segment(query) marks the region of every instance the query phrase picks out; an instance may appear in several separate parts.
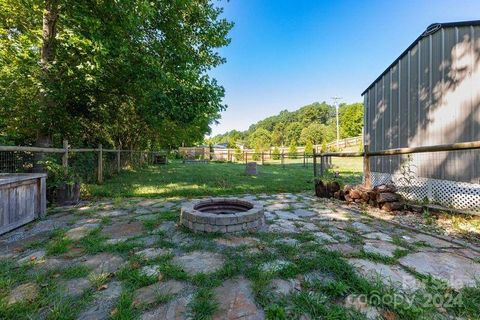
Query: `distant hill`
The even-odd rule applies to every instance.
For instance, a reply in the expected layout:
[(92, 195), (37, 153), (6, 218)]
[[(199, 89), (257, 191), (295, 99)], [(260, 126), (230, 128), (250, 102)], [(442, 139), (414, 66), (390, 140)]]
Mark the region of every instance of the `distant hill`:
[[(325, 102), (315, 102), (294, 111), (283, 110), (279, 114), (268, 117), (253, 124), (245, 131), (232, 130), (223, 134), (217, 135), (205, 141), (210, 144), (223, 143), (228, 143), (230, 147), (234, 147), (239, 143), (243, 144), (248, 147), (260, 150), (273, 146), (296, 146), (314, 144), (320, 144), (332, 141), (336, 138), (336, 129), (335, 108)], [(363, 119), (363, 103), (355, 103), (351, 104), (342, 104), (339, 109), (340, 127), (340, 132), (341, 138), (358, 136), (362, 133)]]

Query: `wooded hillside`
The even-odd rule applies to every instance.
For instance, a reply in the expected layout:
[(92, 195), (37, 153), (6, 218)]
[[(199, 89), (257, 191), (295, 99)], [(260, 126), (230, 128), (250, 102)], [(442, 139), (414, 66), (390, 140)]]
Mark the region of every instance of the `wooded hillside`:
[[(250, 126), (248, 130), (242, 132), (235, 130), (207, 139), (206, 143), (228, 143), (230, 147), (235, 147), (237, 142), (245, 143), (247, 147), (261, 151), (272, 146), (305, 146), (323, 143), (333, 141), (336, 137), (336, 125), (335, 108), (324, 102), (316, 102), (294, 111), (283, 110), (277, 115), (266, 118)], [(340, 130), (340, 138), (353, 137), (361, 134), (363, 125), (363, 103), (355, 103), (353, 104), (342, 104), (339, 108)]]

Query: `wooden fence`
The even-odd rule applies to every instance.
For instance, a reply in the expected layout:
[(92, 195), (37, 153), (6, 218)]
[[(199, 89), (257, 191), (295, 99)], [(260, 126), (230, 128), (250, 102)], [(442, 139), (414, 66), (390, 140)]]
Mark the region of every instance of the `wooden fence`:
[(136, 158), (139, 165), (152, 163), (154, 155), (160, 153), (142, 150), (104, 149), (100, 143), (96, 148), (71, 148), (69, 145), (67, 140), (63, 140), (63, 148), (48, 148), (38, 147), (16, 146), (0, 146), (0, 152), (19, 152), (32, 153), (53, 154), (57, 154), (61, 156), (62, 166), (67, 170), (69, 170), (69, 161), (72, 154), (77, 153), (93, 153), (97, 155), (97, 160), (94, 168), (90, 168), (96, 172), (96, 181), (101, 184), (104, 180), (105, 158), (107, 154), (113, 155), (115, 159), (113, 164), (110, 165), (117, 173), (121, 171), (124, 166), (126, 161), (120, 161), (126, 156), (132, 159)]
[[(455, 151), (466, 150), (480, 149), (480, 141), (473, 141), (471, 142), (463, 142), (459, 143), (416, 147), (398, 148), (375, 151), (369, 151), (369, 146), (365, 144), (363, 152), (336, 152), (318, 153), (314, 152), (313, 158), (314, 166), (314, 177), (321, 176), (324, 174), (326, 167), (326, 159), (330, 157), (363, 157), (363, 165), (364, 183), (367, 188), (371, 187), (372, 183), (370, 165), (370, 161), (371, 157), (380, 156), (384, 156), (401, 155), (418, 153), (435, 152)], [(320, 167), (318, 170), (318, 160), (320, 160)]]

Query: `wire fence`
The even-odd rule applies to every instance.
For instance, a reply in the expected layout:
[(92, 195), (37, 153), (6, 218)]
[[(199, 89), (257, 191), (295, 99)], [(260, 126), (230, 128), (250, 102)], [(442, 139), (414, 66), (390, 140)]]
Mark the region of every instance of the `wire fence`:
[(135, 169), (143, 166), (152, 164), (158, 162), (158, 156), (161, 155), (166, 159), (166, 153), (162, 151), (153, 152), (149, 151), (104, 149), (100, 146), (92, 149), (77, 149), (69, 148), (67, 142), (64, 148), (43, 148), (29, 147), (7, 146), (0, 146), (0, 173), (34, 173), (39, 165), (39, 160), (45, 161), (47, 159), (61, 165), (67, 170), (71, 170), (82, 182), (89, 183), (102, 183), (104, 179), (108, 179), (123, 170), (130, 169)]

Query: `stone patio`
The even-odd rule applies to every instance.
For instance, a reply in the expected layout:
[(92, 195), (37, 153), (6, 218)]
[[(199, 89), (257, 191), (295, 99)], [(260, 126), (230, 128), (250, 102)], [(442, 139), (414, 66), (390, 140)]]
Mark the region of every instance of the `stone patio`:
[[(473, 245), (417, 232), (376, 219), (338, 203), (316, 198), (309, 194), (280, 194), (276, 195), (243, 195), (239, 197), (263, 204), (265, 208), (265, 224), (259, 232), (207, 235), (193, 233), (177, 226), (179, 210), (184, 202), (159, 199), (125, 199), (115, 202), (107, 200), (83, 204), (75, 207), (51, 209), (47, 218), (20, 228), (0, 237), (0, 263), (10, 271), (1, 278), (7, 287), (0, 289), (0, 306), (6, 306), (0, 318), (25, 306), (28, 317), (43, 318), (54, 309), (51, 304), (69, 305), (68, 297), (74, 297), (76, 301), (70, 309), (75, 319), (107, 319), (125, 311), (125, 304), (135, 319), (193, 319), (210, 310), (208, 317), (215, 319), (263, 319), (280, 307), (288, 318), (315, 319), (315, 311), (300, 308), (297, 297), (312, 297), (333, 308), (340, 308), (352, 316), (359, 313), (368, 319), (396, 312), (360, 302), (358, 290), (351, 287), (343, 293), (330, 299), (325, 288), (348, 280), (339, 278), (346, 270), (325, 270), (319, 254), (349, 264), (357, 277), (408, 295), (423, 293), (429, 284), (424, 281), (426, 275), (441, 281), (447, 290), (458, 292), (467, 287), (477, 287), (480, 276), (480, 248)], [(438, 308), (438, 315), (447, 317), (454, 316), (446, 309)], [(208, 292), (206, 299), (199, 292)]]

